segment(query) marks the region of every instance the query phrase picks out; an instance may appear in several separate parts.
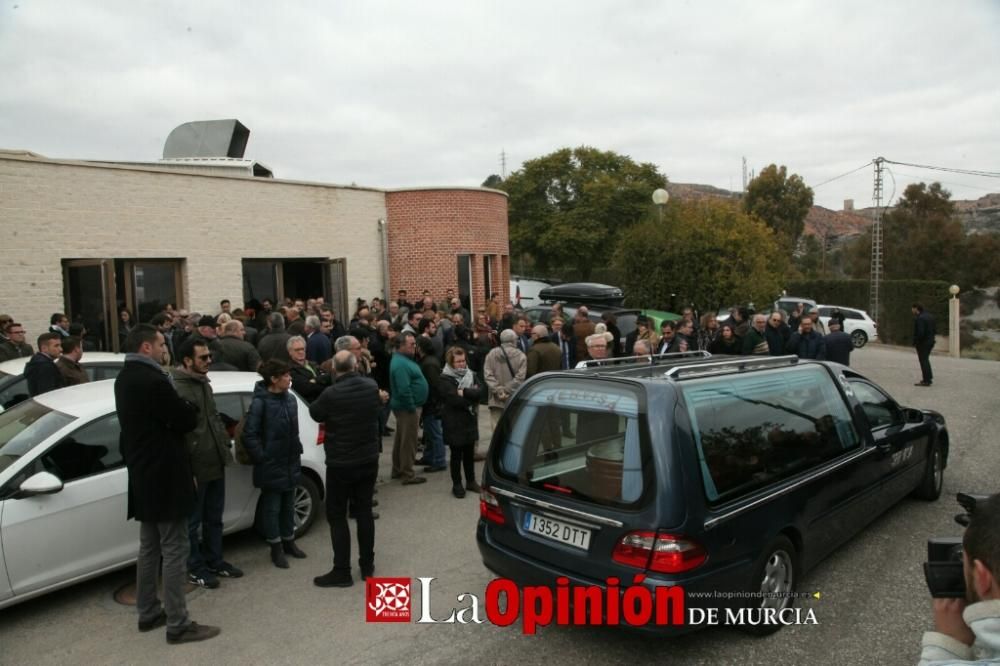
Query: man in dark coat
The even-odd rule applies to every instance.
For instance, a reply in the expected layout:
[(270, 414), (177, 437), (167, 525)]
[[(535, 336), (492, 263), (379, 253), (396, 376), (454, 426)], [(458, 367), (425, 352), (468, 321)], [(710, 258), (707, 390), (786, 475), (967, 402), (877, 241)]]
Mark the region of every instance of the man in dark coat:
[(791, 335), (786, 348), (788, 353), (797, 355), (802, 359), (826, 360), (826, 348), (823, 336), (813, 329), (812, 318), (804, 317), (801, 321), (799, 331)]
[(442, 429), (440, 388), (441, 364), (432, 340), (426, 336), (422, 335), (416, 339), (420, 370), (428, 386), (428, 393), (421, 412), (421, 419), (425, 449), (423, 459), (416, 462), (425, 465), (424, 472), (438, 472), (447, 470), (447, 461)]
[(70, 336), (62, 339), (61, 344), (62, 355), (56, 361), (56, 366), (63, 378), (65, 387), (89, 382), (89, 378), (85, 371), (80, 364), (83, 353), (82, 341), (79, 337)]
[(222, 363), (233, 366), (240, 371), (249, 372), (256, 372), (261, 362), (260, 356), (256, 348), (245, 339), (245, 325), (240, 321), (235, 319), (224, 324), (222, 334), (217, 340), (217, 349), (212, 351), (213, 363)]
[(292, 379), (292, 389), (297, 393), (308, 403), (312, 403), (330, 383), (330, 376), (306, 358), (307, 341), (301, 336), (293, 336), (288, 340), (287, 349), (290, 361), (289, 365)]
[(65, 386), (65, 381), (55, 362), (61, 354), (62, 350), (61, 344), (62, 338), (61, 334), (54, 332), (46, 332), (37, 338), (38, 351), (26, 364), (24, 373), (27, 381), (29, 395), (33, 397)]
[[(197, 408), (178, 396), (169, 376), (160, 368), (165, 342), (163, 335), (152, 325), (139, 324), (126, 336), (126, 360), (114, 386), (117, 413), (121, 429), (120, 445), (128, 472), (128, 517), (140, 521), (140, 544), (137, 562), (137, 606), (140, 632), (167, 625), (167, 643), (183, 643), (209, 639), (219, 634), (220, 628), (194, 623), (188, 617), (185, 600), (186, 564), (189, 551), (188, 520), (195, 504), (195, 485), (189, 452), (183, 436), (196, 427)], [(157, 584), (161, 555), (164, 600), (162, 606), (157, 594)]]
[(351, 573), (351, 536), (347, 517), (348, 503), (352, 506), (357, 520), (359, 559), (362, 580), (374, 574), (374, 537), (373, 496), (378, 473), (379, 443), (379, 421), (382, 405), (388, 398), (388, 394), (380, 390), (373, 379), (357, 374), (357, 357), (350, 350), (340, 350), (333, 357), (334, 381), (310, 406), (310, 415), (317, 422), (325, 423), (325, 447), (327, 471), (327, 518), (330, 524), (334, 561), (332, 571), (313, 579), (318, 587), (347, 587), (353, 584)]
[(561, 359), (560, 364), (560, 369), (573, 369), (576, 365), (576, 343), (575, 339), (572, 335), (572, 328), (566, 324), (565, 319), (556, 317), (552, 319), (551, 323), (553, 331), (551, 337), (552, 342), (560, 348)]
[(273, 359), (281, 360), (285, 362), (289, 360), (287, 349), (287, 342), (291, 336), (285, 331), (284, 319), (280, 313), (274, 312), (267, 316), (268, 327), (266, 334), (260, 338), (257, 348), (262, 362)]
[(839, 363), (846, 366), (850, 366), (850, 354), (853, 349), (853, 343), (850, 336), (842, 330), (840, 320), (830, 318), (828, 325), (830, 332), (825, 336), (826, 356), (827, 360)]
[(768, 351), (771, 356), (780, 356), (785, 354), (785, 349), (788, 340), (791, 335), (791, 328), (784, 322), (784, 318), (781, 310), (775, 310), (768, 315), (767, 326), (764, 333), (768, 347)]
[(927, 387), (932, 385), (933, 375), (929, 359), (930, 354), (934, 346), (936, 333), (934, 318), (925, 311), (923, 306), (918, 303), (913, 303), (911, 310), (914, 316), (914, 324), (913, 343), (917, 353), (922, 375), (922, 380), (914, 385)]
[(526, 378), (542, 372), (557, 371), (561, 370), (561, 360), (562, 354), (559, 346), (550, 339), (547, 327), (543, 324), (536, 324), (532, 330), (532, 336), (533, 342), (527, 354), (527, 369)]

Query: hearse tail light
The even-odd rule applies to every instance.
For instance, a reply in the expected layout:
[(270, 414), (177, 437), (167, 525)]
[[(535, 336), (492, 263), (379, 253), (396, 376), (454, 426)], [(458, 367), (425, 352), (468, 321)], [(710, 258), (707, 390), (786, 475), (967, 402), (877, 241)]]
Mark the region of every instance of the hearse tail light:
[(682, 573), (696, 568), (706, 561), (707, 554), (703, 546), (692, 540), (682, 536), (646, 531), (634, 531), (625, 535), (620, 539), (613, 552), (612, 560), (630, 566), (662, 573)]
[(487, 486), (481, 491), (480, 502), (480, 514), (481, 518), (499, 525), (504, 525), (506, 521), (502, 510), (496, 497)]
[(316, 443), (317, 446), (325, 444), (325, 423), (320, 423), (318, 429)]

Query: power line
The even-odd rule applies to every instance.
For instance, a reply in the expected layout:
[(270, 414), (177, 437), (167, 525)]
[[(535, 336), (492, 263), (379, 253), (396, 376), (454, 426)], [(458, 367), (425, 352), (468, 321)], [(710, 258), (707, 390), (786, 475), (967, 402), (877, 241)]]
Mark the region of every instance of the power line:
[[(978, 190), (986, 192), (995, 192), (996, 188), (968, 185), (970, 184), (961, 183), (954, 181), (950, 181), (939, 179), (936, 181), (946, 185)], [(922, 180), (926, 177), (916, 174), (904, 172), (900, 172), (900, 175), (919, 180)]]
[(949, 172), (984, 177), (1000, 178), (1000, 172), (994, 172), (975, 170), (969, 170), (927, 165), (922, 165), (910, 163), (899, 162), (886, 159), (885, 162), (898, 165), (924, 169)]
[(829, 179), (820, 183), (816, 185), (810, 186), (814, 189), (834, 181), (852, 174), (856, 172), (869, 167), (872, 163), (868, 162), (852, 170), (845, 173)]

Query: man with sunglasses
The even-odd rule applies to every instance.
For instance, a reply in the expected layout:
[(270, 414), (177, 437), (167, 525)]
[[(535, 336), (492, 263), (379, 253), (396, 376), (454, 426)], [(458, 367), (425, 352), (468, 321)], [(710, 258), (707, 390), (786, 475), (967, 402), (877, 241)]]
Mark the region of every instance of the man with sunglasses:
[(173, 370), (174, 382), (178, 395), (198, 408), (196, 428), (185, 435), (196, 484), (196, 503), (188, 524), (190, 547), (187, 566), (189, 583), (210, 589), (219, 587), (219, 577), (240, 578), (244, 572), (223, 559), (222, 547), (223, 516), (225, 497), (225, 466), (231, 461), (228, 446), (229, 437), (221, 420), (207, 373), (212, 360), (212, 355), (204, 339), (193, 337), (183, 343), (179, 352), (182, 365)]
[(791, 335), (791, 330), (788, 324), (785, 323), (783, 314), (781, 310), (775, 310), (768, 315), (767, 324), (764, 333), (768, 348), (769, 355), (774, 356), (780, 356), (786, 353), (785, 348), (788, 340)]

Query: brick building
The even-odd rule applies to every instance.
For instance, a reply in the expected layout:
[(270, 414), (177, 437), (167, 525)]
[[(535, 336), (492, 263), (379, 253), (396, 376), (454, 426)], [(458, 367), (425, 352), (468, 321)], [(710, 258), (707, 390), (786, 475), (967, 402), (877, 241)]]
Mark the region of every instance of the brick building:
[(349, 318), (356, 298), (394, 295), (400, 287), (417, 296), (425, 287), (439, 300), (448, 286), (456, 289), (470, 309), (483, 304), (491, 291), (508, 298), (509, 261), (506, 194), (483, 188), (441, 188), (385, 190), (274, 179), (257, 164), (238, 169), (245, 160), (134, 164), (47, 159), (26, 151), (0, 151), (0, 312), (10, 313), (26, 326), (30, 341), (47, 327), (50, 313), (61, 310), (95, 328), (103, 328), (106, 347), (115, 346), (114, 326), (100, 324), (115, 318), (123, 305), (142, 321), (169, 302), (192, 311), (215, 314), (223, 297), (237, 305), (250, 299), (325, 296), (343, 318)]

